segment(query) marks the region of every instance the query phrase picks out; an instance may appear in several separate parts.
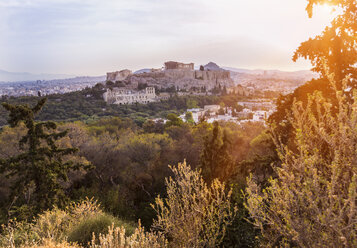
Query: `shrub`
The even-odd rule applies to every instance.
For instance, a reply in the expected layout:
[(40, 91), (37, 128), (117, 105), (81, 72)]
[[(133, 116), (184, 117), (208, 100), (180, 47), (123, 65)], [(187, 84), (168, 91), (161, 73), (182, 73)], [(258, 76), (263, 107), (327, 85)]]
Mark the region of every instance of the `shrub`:
[(46, 211), (39, 215), (32, 229), (39, 237), (43, 238), (47, 238), (56, 241), (61, 241), (66, 238), (65, 234), (72, 220), (69, 214), (65, 211), (56, 208), (50, 211)]
[(97, 244), (95, 235), (91, 242), (90, 248), (134, 248), (148, 248), (146, 247), (155, 248), (163, 248), (167, 247), (167, 241), (162, 233), (146, 232), (143, 227), (142, 228), (139, 220), (138, 228), (135, 229), (134, 233), (130, 236), (126, 236), (126, 231), (124, 227), (120, 227), (114, 228), (114, 225), (110, 226), (107, 234), (100, 234), (98, 240), (98, 244)]
[(126, 223), (111, 215), (104, 213), (103, 213), (84, 219), (77, 224), (73, 226), (70, 230), (68, 234), (68, 242), (76, 242), (84, 246), (88, 245), (94, 234), (97, 238), (99, 234), (108, 234), (108, 226), (114, 225), (114, 227), (125, 226), (129, 233), (132, 233), (134, 229), (133, 225)]
[(70, 244), (64, 241), (62, 242), (55, 242), (54, 240), (50, 239), (45, 239), (41, 241), (41, 244), (27, 245), (20, 246), (20, 248), (81, 248), (81, 247), (75, 244)]
[(281, 144), (279, 138), (275, 138), (281, 162), (281, 167), (276, 169), (277, 177), (269, 180), (269, 186), (262, 191), (252, 176), (248, 181), (247, 194), (247, 207), (254, 220), (254, 224), (261, 229), (266, 247), (357, 247), (357, 149), (357, 90), (353, 91), (352, 102), (346, 96), (348, 79), (344, 80), (344, 90), (338, 90), (331, 75), (330, 81), (336, 92), (337, 105), (333, 105), (322, 96), (321, 92), (315, 92), (309, 99), (306, 107), (300, 102), (295, 102), (292, 109), (291, 124), (295, 131), (295, 150)]
[(6, 225), (2, 225), (1, 228), (2, 226), (0, 233), (1, 233), (0, 238), (0, 247), (18, 247), (22, 245), (29, 245), (40, 240), (39, 236), (32, 230), (33, 225), (29, 223), (25, 222), (18, 222), (15, 220), (10, 220), (8, 224)]
[(236, 212), (236, 208), (231, 206), (231, 190), (226, 194), (225, 184), (220, 182), (218, 179), (213, 180), (210, 186), (205, 183), (199, 171), (194, 171), (185, 163), (179, 163), (177, 167), (170, 167), (174, 175), (174, 179), (170, 178), (166, 180), (167, 198), (163, 199), (159, 197), (156, 198), (155, 205), (151, 205), (157, 212), (157, 220), (154, 221), (153, 228), (164, 232), (171, 241), (170, 244), (173, 247), (215, 247), (219, 246), (225, 236), (226, 228), (233, 220)]
[[(48, 242), (50, 239), (53, 244), (58, 242), (59, 244), (65, 242), (68, 234), (68, 230), (77, 223), (85, 219), (102, 214), (99, 204), (95, 200), (86, 198), (87, 199), (82, 200), (77, 203), (73, 203), (65, 210), (61, 210), (57, 208), (43, 212), (32, 223), (24, 222), (19, 222), (15, 220), (11, 220), (8, 225), (3, 226), (0, 237), (0, 247), (17, 247), (35, 245), (44, 245), (43, 242)], [(107, 225), (111, 225), (111, 221), (110, 223)]]

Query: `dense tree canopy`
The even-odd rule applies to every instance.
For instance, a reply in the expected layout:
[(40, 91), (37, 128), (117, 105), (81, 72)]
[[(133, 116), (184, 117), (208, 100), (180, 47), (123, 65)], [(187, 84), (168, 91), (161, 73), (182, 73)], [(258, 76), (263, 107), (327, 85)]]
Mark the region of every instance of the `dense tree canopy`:
[(3, 107), (10, 112), (8, 121), (11, 127), (15, 127), (23, 122), (27, 133), (20, 139), (19, 143), (20, 153), (5, 159), (0, 159), (0, 172), (5, 174), (7, 177), (15, 179), (11, 187), (11, 191), (9, 207), (10, 210), (17, 207), (25, 206), (31, 208), (36, 212), (56, 206), (64, 206), (66, 198), (61, 181), (68, 181), (68, 174), (70, 170), (77, 170), (84, 166), (80, 164), (69, 161), (65, 161), (65, 156), (75, 153), (78, 150), (74, 148), (61, 148), (57, 146), (56, 141), (64, 137), (68, 131), (56, 132), (57, 125), (53, 122), (35, 122), (34, 119), (36, 114), (41, 110), (47, 100), (43, 97), (35, 106), (31, 108), (25, 105), (13, 105), (4, 103)]

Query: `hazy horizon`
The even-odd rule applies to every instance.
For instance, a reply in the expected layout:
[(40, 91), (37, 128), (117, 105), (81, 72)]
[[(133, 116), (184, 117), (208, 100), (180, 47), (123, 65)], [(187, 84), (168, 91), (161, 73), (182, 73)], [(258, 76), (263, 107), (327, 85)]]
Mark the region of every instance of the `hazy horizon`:
[(320, 33), (332, 17), (329, 8), (321, 7), (316, 10), (313, 18), (309, 19), (305, 11), (306, 1), (298, 0), (285, 1), (281, 0), (266, 1), (262, 0), (241, 1), (237, 0), (208, 1), (198, 0), (171, 0), (167, 1), (151, 0), (123, 0), (119, 1), (109, 0), (105, 1), (93, 0), (84, 1), (74, 0), (54, 0), (50, 2), (42, 0), (11, 1), (0, 0), (0, 32), (3, 34), (0, 39), (0, 69), (12, 72), (26, 72), (37, 74), (41, 73), (96, 76), (103, 75), (107, 72), (128, 68), (134, 71), (145, 68), (159, 68), (168, 60), (175, 60), (185, 62), (195, 62), (196, 65), (205, 64), (212, 61), (221, 66), (249, 69), (275, 69), (287, 71), (307, 70), (311, 67), (309, 62), (301, 60), (294, 64), (291, 59), (294, 51), (300, 43)]

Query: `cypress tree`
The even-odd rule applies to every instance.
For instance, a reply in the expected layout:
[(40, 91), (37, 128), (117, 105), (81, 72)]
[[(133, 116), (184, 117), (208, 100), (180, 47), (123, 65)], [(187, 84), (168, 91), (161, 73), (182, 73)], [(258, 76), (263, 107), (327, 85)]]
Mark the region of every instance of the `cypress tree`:
[(222, 131), (218, 123), (219, 122), (214, 122), (214, 126), (212, 131), (212, 135), (205, 136), (204, 148), (201, 157), (200, 164), (202, 171), (203, 177), (209, 184), (213, 179), (217, 178), (222, 181), (226, 181), (230, 176), (233, 168), (234, 162), (229, 152), (230, 142), (226, 131), (224, 131), (222, 136)]

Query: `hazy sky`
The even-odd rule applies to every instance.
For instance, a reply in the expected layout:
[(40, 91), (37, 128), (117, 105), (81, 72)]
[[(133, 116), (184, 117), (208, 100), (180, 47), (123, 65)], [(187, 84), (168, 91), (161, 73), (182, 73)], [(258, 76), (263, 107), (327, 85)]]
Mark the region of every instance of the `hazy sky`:
[(23, 71), (35, 73), (60, 73), (80, 75), (101, 75), (106, 72), (127, 68), (133, 70), (144, 68), (161, 67), (164, 61), (173, 60), (203, 64), (213, 61), (223, 66), (287, 70), (310, 69), (309, 63), (302, 61), (294, 64), (291, 60), (294, 51), (302, 41), (321, 32), (331, 19), (330, 10), (326, 7), (317, 9), (314, 17), (309, 19), (305, 11), (307, 0), (0, 0), (0, 69), (11, 71)]

